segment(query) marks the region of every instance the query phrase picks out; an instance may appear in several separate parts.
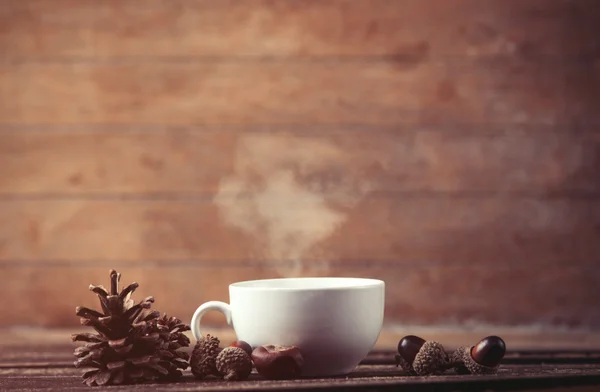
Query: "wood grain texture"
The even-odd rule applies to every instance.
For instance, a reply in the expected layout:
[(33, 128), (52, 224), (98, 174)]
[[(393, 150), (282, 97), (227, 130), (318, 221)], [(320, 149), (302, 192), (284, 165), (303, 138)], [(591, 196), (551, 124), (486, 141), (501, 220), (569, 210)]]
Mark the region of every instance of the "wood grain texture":
[[(466, 326), (517, 325), (600, 330), (600, 315), (593, 289), (600, 283), (600, 127), (600, 9), (594, 0), (392, 0), (295, 2), (282, 0), (145, 0), (143, 8), (134, 0), (79, 1), (75, 0), (8, 0), (0, 3), (0, 273), (3, 279), (0, 325), (71, 326), (75, 304), (92, 299), (86, 285), (105, 282), (108, 267), (119, 268), (153, 291), (168, 313), (188, 314), (201, 300), (226, 299), (226, 286), (232, 281), (274, 276), (345, 275), (380, 277), (388, 283), (387, 323)], [(221, 327), (223, 319), (211, 314), (211, 322)]]
[(330, 195), (342, 191), (353, 197), (364, 193), (431, 192), (497, 192), (501, 194), (526, 193), (543, 196), (557, 194), (598, 194), (600, 190), (600, 131), (575, 134), (566, 130), (555, 131), (550, 127), (533, 132), (526, 128), (490, 126), (472, 129), (419, 126), (398, 126), (387, 129), (358, 129), (334, 127), (323, 132), (310, 127), (286, 131), (284, 126), (276, 131), (238, 130), (234, 128), (178, 130), (168, 129), (118, 129), (110, 128), (70, 130), (39, 130), (0, 133), (0, 194), (27, 197), (49, 195), (64, 197), (115, 194), (156, 194), (164, 196), (183, 193), (212, 196), (220, 191), (223, 181), (235, 176), (244, 177), (251, 185), (259, 186), (280, 171), (291, 171), (296, 181), (304, 188)]
[(143, 266), (152, 262), (165, 267), (199, 262), (215, 266), (258, 265), (277, 266), (283, 273), (292, 275), (327, 269), (334, 265), (384, 267), (392, 269), (424, 266), (469, 265), (517, 267), (523, 265), (538, 268), (563, 265), (598, 266), (600, 245), (597, 240), (600, 228), (600, 204), (594, 200), (529, 199), (461, 197), (455, 198), (422, 197), (388, 198), (367, 197), (348, 209), (349, 199), (326, 197), (287, 187), (281, 193), (270, 194), (268, 188), (263, 192), (218, 197), (215, 203), (190, 200), (58, 200), (0, 201), (0, 259), (7, 263), (63, 264), (94, 265), (109, 261), (125, 265)]
[(390, 61), (260, 62), (215, 61), (203, 62), (137, 62), (54, 64), (6, 64), (0, 68), (0, 125), (50, 124), (160, 124), (179, 125), (202, 124), (355, 124), (442, 123), (561, 124), (598, 123), (600, 119), (595, 104), (600, 97), (600, 76), (592, 62), (560, 64), (552, 61), (466, 60), (455, 62), (433, 62), (423, 58)]
[(26, 132), (0, 132), (0, 165), (3, 175), (0, 179), (0, 192), (12, 194), (53, 193), (69, 195), (92, 193), (215, 192), (221, 176), (231, 172), (233, 148), (231, 135), (218, 132), (202, 133), (159, 131), (116, 131), (102, 130), (56, 132), (45, 130)]
[(522, 57), (544, 55), (577, 55), (597, 52), (600, 45), (595, 34), (600, 15), (593, 0), (534, 0), (512, 1), (476, 0), (440, 0), (424, 2), (416, 0), (374, 1), (330, 0), (314, 2), (293, 2), (282, 0), (222, 1), (146, 0), (143, 8), (134, 0), (106, 0), (92, 3), (75, 0), (9, 0), (0, 4), (0, 45), (5, 55), (30, 57), (95, 56), (351, 56), (387, 55), (400, 57), (457, 55), (462, 56), (502, 55)]
[[(400, 268), (339, 266), (327, 272), (312, 271), (312, 276), (356, 276), (383, 279), (386, 283), (386, 296), (385, 323), (388, 328), (396, 325), (447, 326), (466, 328), (482, 325), (526, 325), (532, 327), (600, 327), (600, 311), (597, 307), (596, 287), (600, 284), (600, 273), (597, 269), (587, 270), (577, 266), (559, 267), (547, 267), (541, 275), (538, 268), (526, 265), (520, 267), (480, 266), (474, 264), (469, 266), (439, 266), (435, 268)], [(29, 324), (39, 326), (78, 326), (78, 319), (75, 315), (75, 305), (98, 308), (98, 299), (88, 289), (89, 284), (108, 284), (108, 268), (117, 268), (122, 274), (123, 285), (135, 281), (141, 285), (133, 298), (140, 299), (152, 294), (156, 299), (154, 309), (185, 319), (190, 318), (197, 306), (206, 301), (215, 300), (228, 301), (228, 284), (241, 280), (278, 277), (282, 274), (277, 268), (251, 266), (230, 268), (223, 266), (205, 266), (199, 265), (167, 269), (157, 266), (126, 267), (116, 264), (99, 267), (40, 266), (30, 267), (18, 266), (4, 267), (4, 282), (0, 289), (0, 295), (13, 297), (11, 306), (4, 307), (0, 326)], [(212, 311), (202, 321), (213, 327), (224, 326), (224, 315)], [(30, 299), (52, 298), (52, 302), (44, 302), (45, 311), (39, 311), (39, 302)]]
[[(398, 324), (393, 326), (388, 324), (383, 327), (371, 354), (364, 364), (376, 364), (393, 363), (394, 359), (390, 354), (397, 346), (399, 339), (404, 336), (413, 334), (428, 340), (443, 342), (444, 348), (450, 352), (461, 346), (468, 346), (491, 334), (501, 336), (510, 347), (503, 360), (507, 364), (528, 364), (542, 362), (553, 364), (569, 362), (577, 363), (590, 362), (598, 363), (600, 356), (600, 334), (594, 331), (557, 328), (538, 329), (495, 325), (485, 325), (478, 328), (466, 329), (459, 325), (451, 326), (435, 326)], [(73, 362), (73, 349), (75, 345), (68, 337), (76, 333), (89, 332), (88, 327), (55, 328), (12, 326), (7, 328), (0, 328), (0, 369), (14, 367), (44, 367), (51, 362), (56, 365), (61, 364), (71, 366)], [(203, 333), (218, 336), (223, 347), (236, 340), (235, 331), (230, 327), (209, 326), (202, 324)], [(194, 342), (193, 335), (188, 330), (185, 334)], [(190, 322), (184, 318), (185, 323)], [(191, 351), (191, 346), (186, 351)]]
[[(600, 383), (600, 370), (595, 363), (565, 363), (549, 366), (543, 362), (526, 365), (501, 364), (497, 374), (476, 376), (468, 375), (459, 375), (451, 371), (436, 376), (422, 377), (412, 376), (388, 362), (375, 365), (361, 364), (345, 377), (301, 378), (293, 380), (265, 380), (254, 371), (247, 380), (236, 382), (224, 382), (216, 378), (195, 379), (189, 370), (184, 371), (184, 376), (176, 382), (149, 383), (133, 385), (111, 386), (110, 391), (144, 391), (150, 389), (154, 391), (196, 392), (201, 391), (220, 392), (243, 391), (318, 391), (343, 392), (347, 391), (364, 392), (402, 391), (421, 392), (453, 392), (457, 391), (472, 392), (485, 390), (523, 392), (596, 392)], [(7, 390), (16, 390), (27, 392), (50, 390), (67, 390), (75, 392), (88, 392), (90, 387), (81, 384), (81, 376), (85, 370), (75, 368), (71, 365), (65, 365), (54, 359), (47, 367), (14, 367), (0, 368), (0, 386)], [(366, 360), (372, 359), (372, 355), (367, 355)], [(58, 347), (54, 350), (59, 350), (65, 347)]]
[[(473, 328), (465, 328), (458, 325), (432, 325), (385, 324), (373, 350), (379, 352), (368, 361), (372, 363), (382, 363), (382, 357), (395, 349), (401, 337), (412, 334), (443, 343), (445, 349), (451, 351), (461, 346), (469, 345), (490, 334), (501, 336), (511, 346), (503, 359), (508, 363), (531, 363), (537, 360), (556, 363), (562, 359), (575, 359), (586, 353), (587, 359), (597, 361), (600, 356), (600, 335), (597, 331), (557, 328), (528, 328), (500, 325), (483, 325)], [(88, 327), (54, 328), (13, 326), (6, 328), (0, 328), (0, 368), (6, 368), (8, 364), (22, 365), (27, 363), (33, 366), (39, 366), (52, 360), (56, 360), (71, 365), (73, 352), (69, 349), (76, 345), (67, 338), (75, 333), (89, 332)], [(227, 346), (236, 339), (234, 331), (230, 326), (208, 326), (203, 324), (203, 333), (218, 336), (223, 346)], [(185, 333), (193, 341), (193, 335), (189, 331)], [(553, 351), (557, 352), (549, 358), (548, 354)], [(185, 322), (190, 321), (181, 315)], [(527, 354), (519, 350), (528, 350)], [(393, 361), (393, 357), (386, 359)]]
[[(151, 383), (110, 387), (116, 391), (140, 391), (150, 389), (160, 391), (306, 391), (321, 390), (338, 392), (343, 391), (369, 392), (407, 390), (414, 392), (429, 392), (433, 390), (440, 392), (496, 390), (500, 391), (593, 392), (591, 385), (600, 386), (600, 371), (596, 363), (564, 361), (549, 367), (543, 360), (528, 364), (502, 363), (497, 374), (476, 376), (455, 374), (452, 370), (440, 375), (428, 377), (416, 377), (407, 374), (393, 364), (393, 354), (389, 352), (370, 352), (365, 358), (365, 363), (385, 356), (386, 360), (375, 364), (363, 363), (356, 367), (351, 373), (344, 377), (302, 378), (294, 380), (265, 380), (254, 371), (247, 380), (233, 383), (211, 378), (200, 380), (194, 379), (189, 370), (184, 371), (184, 376), (175, 382)], [(60, 358), (51, 358), (47, 367), (25, 366), (0, 366), (0, 386), (8, 390), (18, 389), (26, 392), (53, 389), (76, 391), (88, 391), (89, 387), (81, 385), (81, 376), (85, 370), (75, 368), (69, 363), (64, 363)], [(50, 355), (61, 355), (60, 350), (72, 351), (73, 347), (64, 345), (51, 348)]]

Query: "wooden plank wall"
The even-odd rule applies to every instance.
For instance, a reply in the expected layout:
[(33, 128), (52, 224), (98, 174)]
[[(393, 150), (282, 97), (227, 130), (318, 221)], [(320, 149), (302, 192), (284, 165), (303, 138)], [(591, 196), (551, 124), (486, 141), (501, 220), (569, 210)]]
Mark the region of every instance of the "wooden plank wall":
[[(0, 3), (0, 206), (0, 325), (76, 326), (75, 305), (97, 306), (88, 284), (108, 284), (108, 268), (121, 270), (124, 283), (140, 282), (139, 297), (151, 294), (157, 298), (156, 308), (187, 319), (201, 301), (228, 299), (227, 284), (239, 280), (281, 276), (334, 275), (382, 278), (387, 282), (386, 324), (457, 326), (491, 325), (599, 329), (600, 241), (600, 8), (595, 0), (325, 0), (319, 1), (243, 0), (6, 0)], [(222, 316), (211, 314), (209, 321), (222, 326)]]

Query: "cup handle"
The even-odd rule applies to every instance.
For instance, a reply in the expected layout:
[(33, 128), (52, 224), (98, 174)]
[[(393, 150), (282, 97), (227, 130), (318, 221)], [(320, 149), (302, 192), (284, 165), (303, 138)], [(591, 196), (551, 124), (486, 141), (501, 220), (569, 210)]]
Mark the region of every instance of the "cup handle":
[(203, 336), (200, 330), (200, 323), (202, 318), (207, 312), (212, 311), (219, 311), (225, 315), (227, 324), (230, 326), (232, 325), (231, 312), (231, 308), (229, 304), (219, 301), (209, 301), (199, 306), (193, 315), (191, 322), (191, 327), (192, 333), (196, 341), (200, 340)]

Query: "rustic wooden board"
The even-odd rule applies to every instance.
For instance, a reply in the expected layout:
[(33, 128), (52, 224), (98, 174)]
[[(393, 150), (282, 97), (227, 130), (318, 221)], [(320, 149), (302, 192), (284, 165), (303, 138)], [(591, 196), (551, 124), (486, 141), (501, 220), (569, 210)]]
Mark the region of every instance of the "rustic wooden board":
[(5, 55), (30, 57), (83, 56), (254, 56), (387, 55), (400, 57), (453, 55), (466, 56), (505, 55), (511, 56), (578, 55), (596, 51), (600, 45), (593, 30), (600, 19), (594, 0), (523, 0), (510, 2), (487, 0), (442, 0), (423, 2), (416, 0), (400, 0), (291, 2), (283, 0), (224, 1), (146, 0), (142, 9), (135, 0), (105, 0), (96, 4), (74, 0), (16, 0), (3, 2), (0, 8), (0, 45)]
[[(461, 328), (472, 328), (478, 325), (491, 326), (485, 331), (494, 330), (494, 325), (518, 325), (566, 327), (580, 327), (596, 328), (600, 326), (600, 312), (597, 306), (597, 288), (600, 283), (600, 271), (596, 269), (583, 269), (579, 266), (565, 267), (546, 267), (542, 275), (537, 267), (454, 266), (385, 266), (375, 263), (371, 266), (359, 267), (341, 264), (327, 268), (305, 264), (303, 271), (305, 275), (324, 276), (369, 277), (383, 279), (386, 283), (385, 325), (391, 328), (395, 326), (451, 326)], [(83, 267), (74, 262), (64, 265), (16, 266), (3, 266), (3, 284), (0, 288), (0, 295), (11, 300), (11, 306), (5, 306), (0, 326), (20, 325), (57, 326), (76, 326), (80, 320), (74, 315), (76, 305), (99, 308), (97, 297), (88, 291), (89, 284), (108, 284), (108, 268), (113, 267), (123, 274), (123, 284), (137, 282), (141, 285), (134, 297), (139, 300), (151, 294), (156, 298), (155, 309), (183, 319), (190, 319), (194, 311), (201, 303), (211, 300), (229, 301), (228, 284), (241, 280), (294, 276), (296, 266), (288, 265), (271, 266), (258, 264), (234, 267), (217, 264), (209, 265), (199, 262), (189, 266), (171, 267), (149, 264), (126, 268), (122, 263), (107, 263), (100, 267)], [(224, 326), (224, 315), (213, 311), (204, 318), (207, 326)], [(42, 300), (44, 311), (38, 311)]]
[(260, 62), (218, 61), (161, 61), (128, 60), (104, 63), (96, 61), (70, 64), (0, 64), (0, 124), (160, 124), (180, 125), (199, 124), (331, 124), (464, 123), (529, 123), (560, 124), (585, 122), (598, 123), (600, 119), (595, 104), (600, 96), (600, 77), (591, 62), (557, 63), (552, 61), (472, 60), (463, 59), (455, 62), (434, 62), (424, 56), (410, 60), (398, 59), (387, 61), (264, 61)]
[(445, 265), (457, 267), (468, 265), (540, 268), (544, 267), (577, 265), (581, 268), (597, 266), (600, 244), (597, 240), (600, 218), (600, 205), (596, 199), (537, 199), (496, 196), (485, 198), (467, 195), (454, 197), (419, 194), (396, 197), (365, 196), (363, 200), (341, 194), (326, 196), (300, 189), (285, 175), (275, 177), (270, 186), (261, 190), (236, 188), (239, 182), (232, 182), (233, 194), (217, 195), (213, 202), (191, 198), (153, 200), (143, 199), (120, 200), (110, 195), (104, 199), (0, 200), (0, 259), (5, 263), (32, 264), (73, 263), (81, 266), (114, 263), (144, 266), (148, 261), (161, 264), (200, 262), (223, 267), (251, 262), (272, 263), (301, 260), (316, 266), (329, 263), (346, 266), (372, 264), (382, 268), (423, 265)]
[[(389, 364), (394, 359), (392, 354), (402, 336), (417, 334), (425, 339), (441, 342), (449, 352), (459, 347), (471, 345), (488, 335), (500, 335), (505, 341), (509, 349), (504, 360), (508, 364), (565, 363), (597, 363), (600, 358), (600, 333), (584, 329), (547, 328), (539, 329), (518, 327), (481, 325), (473, 327), (464, 324), (451, 326), (429, 325), (410, 325), (402, 322), (392, 325), (384, 325), (373, 351), (362, 363), (369, 364)], [(22, 327), (13, 326), (8, 328), (0, 328), (0, 367), (45, 367), (51, 360), (54, 365), (58, 363), (72, 364), (72, 352), (76, 344), (70, 341), (71, 334), (92, 331), (89, 327), (58, 328)], [(231, 327), (203, 325), (202, 331), (218, 337), (223, 347), (237, 339)], [(187, 323), (192, 316), (179, 315)], [(192, 334), (187, 332), (188, 337), (194, 342)]]
[(222, 179), (236, 175), (243, 176), (255, 187), (280, 170), (290, 170), (301, 187), (328, 193), (343, 191), (355, 195), (363, 190), (380, 193), (425, 191), (442, 192), (485, 192), (547, 194), (600, 194), (600, 131), (576, 132), (566, 128), (544, 127), (534, 130), (523, 127), (484, 126), (480, 127), (418, 126), (420, 125), (371, 128), (331, 127), (324, 129), (309, 126), (287, 130), (225, 127), (174, 129), (166, 127), (77, 127), (73, 129), (45, 129), (41, 127), (22, 131), (0, 132), (0, 166), (4, 172), (0, 179), (0, 194), (29, 197), (38, 194), (68, 197), (76, 195), (197, 193), (210, 195), (219, 192)]
[[(88, 283), (105, 281), (106, 270), (112, 266), (134, 274), (161, 301), (159, 309), (184, 315), (204, 299), (226, 299), (229, 282), (256, 277), (341, 274), (381, 277), (389, 284), (389, 323), (517, 325), (599, 328), (600, 320), (593, 290), (598, 284), (600, 209), (598, 199), (600, 74), (598, 70), (600, 9), (594, 0), (531, 0), (507, 1), (479, 0), (394, 0), (294, 2), (278, 0), (221, 1), (147, 0), (142, 8), (135, 0), (79, 1), (11, 0), (0, 3), (0, 225), (0, 293), (18, 306), (3, 305), (1, 324), (72, 325), (74, 305), (94, 299), (85, 291)], [(208, 320), (222, 326), (222, 319), (212, 314)], [(76, 295), (69, 290), (83, 282)]]
[(216, 132), (172, 132), (166, 129), (157, 132), (149, 131), (106, 130), (54, 132), (46, 129), (26, 132), (0, 132), (0, 165), (3, 169), (3, 175), (0, 181), (0, 192), (14, 195), (36, 193), (59, 193), (63, 195), (87, 193), (146, 193), (197, 192), (216, 191), (221, 176), (231, 172), (233, 148), (233, 135)]
[[(0, 369), (7, 369), (5, 374), (19, 372), (13, 369), (40, 369), (40, 373), (45, 371), (41, 369), (72, 367), (75, 360), (73, 352), (76, 347), (75, 343), (71, 345), (64, 344), (70, 340), (68, 332), (62, 336), (63, 340), (60, 345), (39, 345), (35, 346), (24, 344), (19, 344), (8, 346), (3, 346), (0, 355)], [(502, 361), (503, 365), (538, 365), (542, 363), (546, 365), (557, 364), (600, 364), (600, 351), (554, 350), (513, 351), (507, 352)], [(382, 330), (383, 339), (379, 339), (377, 346), (386, 348), (373, 350), (368, 356), (361, 361), (361, 365), (395, 365), (395, 352), (392, 348), (399, 339), (399, 335), (392, 336), (390, 331)], [(235, 340), (235, 336), (227, 331), (212, 328), (209, 333), (221, 337), (221, 346), (225, 347)], [(451, 354), (458, 345), (449, 345), (446, 340), (442, 339), (447, 352)], [(472, 339), (466, 342), (478, 341), (482, 336), (471, 333)], [(193, 345), (180, 349), (191, 355), (193, 347)], [(538, 334), (537, 340), (548, 338), (542, 334)], [(513, 341), (509, 340), (510, 346), (514, 348)], [(194, 342), (193, 337), (189, 334), (190, 341)], [(207, 334), (207, 328), (202, 331)], [(390, 343), (391, 338), (395, 339)], [(383, 343), (388, 343), (385, 347)]]
[[(370, 365), (361, 365), (349, 376), (285, 381), (267, 381), (253, 373), (247, 381), (226, 383), (215, 379), (202, 381), (195, 380), (187, 370), (183, 379), (178, 382), (158, 384), (145, 384), (134, 386), (111, 387), (111, 390), (163, 390), (167, 391), (176, 390), (186, 391), (203, 390), (365, 390), (373, 391), (388, 390), (431, 391), (481, 390), (482, 388), (498, 390), (527, 390), (531, 388), (578, 386), (600, 385), (600, 367), (596, 364), (573, 364), (568, 361), (549, 365), (543, 364), (519, 365), (503, 364), (497, 375), (487, 376), (456, 375), (451, 372), (441, 376), (421, 377), (408, 376), (392, 364)], [(55, 359), (50, 359), (45, 367), (31, 366), (26, 363), (0, 367), (0, 385), (3, 389), (14, 388), (31, 391), (46, 388), (66, 390), (90, 390), (81, 384), (81, 370)], [(55, 346), (53, 352), (61, 358), (66, 346)], [(587, 389), (575, 389), (580, 392)]]

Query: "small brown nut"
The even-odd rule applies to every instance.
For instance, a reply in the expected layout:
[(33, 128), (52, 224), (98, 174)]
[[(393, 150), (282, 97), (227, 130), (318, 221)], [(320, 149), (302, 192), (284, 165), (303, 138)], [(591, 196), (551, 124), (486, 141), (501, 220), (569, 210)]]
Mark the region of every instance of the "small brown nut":
[(226, 381), (238, 381), (247, 379), (252, 370), (252, 362), (250, 357), (241, 347), (227, 347), (219, 353), (216, 359), (216, 368)]
[(478, 343), (470, 348), (464, 348), (463, 355), (464, 364), (471, 374), (489, 374), (496, 373), (499, 367), (499, 365), (506, 352), (506, 346), (504, 340), (497, 336), (487, 336)]
[(278, 380), (285, 379), (291, 379), (300, 376), (304, 361), (301, 353), (298, 347), (294, 346), (287, 347), (274, 345), (260, 346), (253, 350), (251, 358), (258, 373), (262, 376), (268, 379)]
[(399, 342), (397, 348), (398, 353), (395, 357), (396, 361), (396, 365), (401, 367), (405, 371), (412, 374), (416, 374), (412, 366), (414, 360), (417, 354), (423, 345), (426, 341), (420, 337), (413, 335), (409, 335), (402, 338)]
[(447, 354), (441, 344), (435, 341), (426, 341), (418, 336), (408, 335), (401, 339), (398, 344), (398, 353), (395, 358), (397, 366), (401, 366), (403, 370), (413, 375), (419, 375), (421, 376), (442, 374), (445, 370), (449, 368), (449, 362)]
[(417, 375), (439, 375), (446, 371), (449, 367), (449, 361), (448, 356), (443, 347), (439, 342), (433, 341), (426, 341), (423, 345), (415, 357), (412, 366)]
[(218, 338), (208, 334), (201, 338), (196, 344), (191, 355), (190, 362), (190, 367), (193, 375), (198, 379), (203, 379), (209, 376), (217, 376), (218, 374), (215, 362), (220, 350), (219, 346), (220, 342)]
[(252, 348), (249, 343), (240, 340), (236, 340), (230, 344), (230, 347), (237, 347), (242, 348), (250, 357), (252, 354)]
[(469, 349), (463, 346), (458, 348), (452, 352), (449, 358), (449, 366), (452, 367), (457, 374), (468, 374), (470, 373), (464, 363), (464, 352)]
[(497, 336), (488, 336), (483, 339), (477, 344), (471, 348), (470, 352), (471, 356), (478, 364), (489, 367), (494, 367), (498, 365), (504, 356), (506, 351), (506, 346), (504, 340)]

